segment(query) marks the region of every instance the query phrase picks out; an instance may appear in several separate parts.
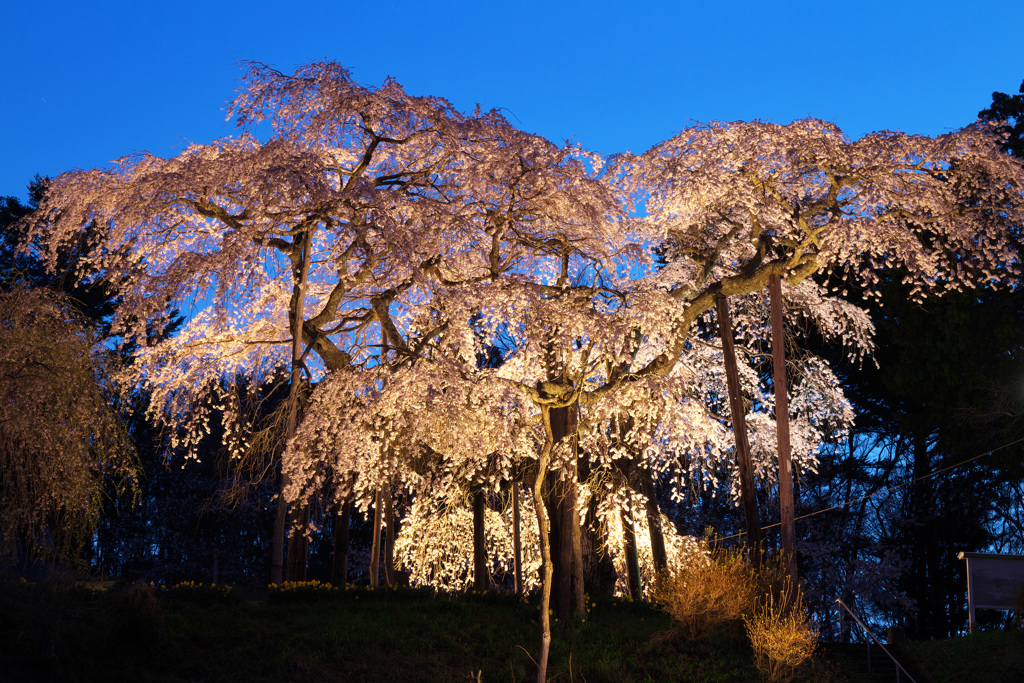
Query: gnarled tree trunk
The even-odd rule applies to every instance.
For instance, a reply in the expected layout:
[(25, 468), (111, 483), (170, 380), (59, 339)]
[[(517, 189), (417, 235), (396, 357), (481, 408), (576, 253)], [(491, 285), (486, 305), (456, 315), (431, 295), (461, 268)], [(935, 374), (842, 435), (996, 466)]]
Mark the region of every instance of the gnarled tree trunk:
[(473, 494), (473, 548), (474, 570), (474, 590), (486, 590), (489, 586), (489, 578), (485, 530), (485, 516), (486, 504), (485, 495), (483, 489), (477, 489)]
[(635, 508), (630, 494), (629, 509), (621, 509), (620, 513), (624, 531), (624, 539), (628, 589), (632, 598), (637, 601), (642, 598), (639, 561), (634, 522)]
[(655, 578), (661, 580), (667, 570), (667, 555), (660, 511), (652, 479), (653, 473), (645, 468), (640, 468), (638, 474), (640, 478), (642, 492), (646, 498), (646, 516), (648, 524), (651, 544)]
[(397, 581), (394, 557), (394, 550), (396, 531), (396, 523), (390, 486), (383, 491), (384, 505), (385, 535), (384, 558), (385, 580), (385, 585), (390, 586), (396, 585)]
[(280, 480), (277, 497), (276, 513), (274, 522), (271, 545), (271, 582), (278, 585), (282, 583), (284, 579), (285, 542), (287, 525), (288, 507), (284, 497), (283, 492), (288, 484), (288, 477), (283, 471), (280, 475)]
[[(283, 443), (288, 444), (297, 430), (302, 373), (302, 349), (305, 296), (310, 267), (312, 246), (312, 233), (308, 229), (294, 236), (289, 252), (293, 276), (293, 289), (289, 304), (289, 321), (292, 338), (292, 357), (286, 428)], [(284, 565), (285, 540), (288, 512), (288, 507), (283, 495), (289, 483), (289, 477), (282, 470), (271, 548), (272, 583), (281, 584)], [(308, 508), (304, 515), (308, 523)]]
[(334, 532), (334, 550), (332, 564), (332, 573), (331, 582), (334, 586), (347, 587), (349, 541), (351, 510), (351, 501), (346, 501), (335, 519)]
[(287, 565), (286, 578), (290, 581), (305, 581), (307, 577), (308, 551), (308, 540), (306, 533), (310, 518), (310, 511), (308, 502), (304, 502), (297, 510), (293, 509), (294, 519), (291, 525), (292, 529), (288, 541)]
[(371, 588), (377, 588), (379, 584), (380, 546), (380, 536), (382, 517), (382, 493), (380, 488), (378, 488), (375, 495), (374, 511), (371, 550), (368, 569), (369, 573), (369, 582)]
[(581, 521), (579, 516), (577, 474), (575, 466), (571, 486), (571, 501), (569, 525), (571, 532), (573, 574), (574, 608), (577, 615), (584, 616), (586, 612), (586, 599), (583, 569), (583, 562), (581, 528)]
[[(548, 499), (549, 512), (551, 520), (551, 541), (555, 580), (552, 592), (558, 618), (564, 622), (568, 621), (573, 610), (585, 613), (585, 596), (582, 571), (582, 550), (577, 502), (578, 490), (578, 469), (577, 458), (570, 458), (570, 470), (561, 474), (551, 483)], [(578, 403), (564, 408), (550, 409), (550, 418), (554, 444), (568, 438), (572, 440), (571, 445), (574, 455), (576, 451), (576, 436)]]

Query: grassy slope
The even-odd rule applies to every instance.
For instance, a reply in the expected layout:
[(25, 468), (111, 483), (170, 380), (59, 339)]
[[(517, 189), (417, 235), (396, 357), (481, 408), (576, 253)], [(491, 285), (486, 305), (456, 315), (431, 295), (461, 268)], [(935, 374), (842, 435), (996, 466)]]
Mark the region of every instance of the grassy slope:
[[(500, 595), (435, 596), (427, 592), (354, 590), (328, 595), (279, 595), (263, 601), (225, 600), (209, 595), (153, 597), (140, 590), (98, 593), (58, 586), (0, 585), (0, 668), (6, 681), (122, 681), (468, 681), (525, 681), (539, 643), (536, 605)], [(612, 600), (596, 602), (587, 619), (555, 626), (549, 674), (550, 681), (757, 681), (750, 651), (742, 640), (723, 636), (690, 644), (677, 637), (667, 617), (645, 605)]]
[[(57, 584), (0, 583), (0, 681), (19, 681), (254, 681), (532, 681), (530, 672), (539, 642), (536, 604), (497, 594), (437, 596), (425, 591), (355, 590), (325, 594), (322, 590), (272, 595), (259, 601), (207, 591), (185, 591), (155, 598), (147, 591), (125, 588), (99, 592)], [(555, 625), (549, 675), (551, 682), (652, 681), (758, 681), (751, 653), (743, 639), (721, 635), (690, 644), (679, 637), (667, 617), (645, 604), (599, 599), (585, 620)], [(1024, 681), (1024, 631), (984, 633), (942, 641), (908, 643), (938, 683), (957, 681), (997, 682)], [(846, 683), (859, 680), (820, 662), (806, 680)]]
[(1003, 683), (1024, 681), (1024, 631), (995, 631), (983, 632), (963, 637), (937, 641), (913, 641), (907, 643), (919, 660), (926, 664), (934, 680), (938, 683), (958, 683), (964, 681), (975, 683)]

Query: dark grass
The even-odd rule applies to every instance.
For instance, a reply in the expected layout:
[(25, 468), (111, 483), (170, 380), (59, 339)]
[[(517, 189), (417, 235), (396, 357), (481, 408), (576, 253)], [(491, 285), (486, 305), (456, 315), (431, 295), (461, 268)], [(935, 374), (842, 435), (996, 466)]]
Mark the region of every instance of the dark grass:
[(920, 662), (926, 663), (932, 678), (937, 683), (951, 683), (965, 681), (976, 683), (1004, 683), (1024, 681), (1024, 630), (1009, 631), (986, 631), (962, 637), (933, 641), (908, 641), (908, 646)]
[[(0, 681), (350, 681), (533, 681), (539, 641), (537, 602), (496, 593), (447, 596), (420, 589), (316, 591), (243, 596), (236, 590), (227, 595), (207, 590), (171, 591), (157, 596), (138, 585), (117, 587), (101, 592), (59, 584), (4, 583), (0, 588)], [(596, 600), (586, 618), (555, 624), (548, 680), (553, 682), (708, 681), (759, 681), (750, 650), (741, 636), (719, 635), (692, 643), (681, 638), (667, 617), (646, 604), (612, 599)]]

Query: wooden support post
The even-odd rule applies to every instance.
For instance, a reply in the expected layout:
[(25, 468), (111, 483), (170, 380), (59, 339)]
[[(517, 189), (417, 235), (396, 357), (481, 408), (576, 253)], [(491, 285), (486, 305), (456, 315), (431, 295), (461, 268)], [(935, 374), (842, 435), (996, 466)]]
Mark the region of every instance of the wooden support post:
[(779, 490), (781, 513), (781, 545), (782, 557), (793, 589), (797, 590), (798, 582), (795, 548), (795, 525), (789, 420), (787, 379), (785, 359), (785, 345), (783, 315), (783, 304), (781, 294), (781, 276), (772, 274), (769, 278), (769, 287), (771, 303), (773, 361), (774, 375), (778, 454)]
[(519, 483), (513, 479), (512, 484), (513, 525), (514, 565), (514, 587), (516, 595), (522, 595), (524, 591), (523, 585), (522, 566), (522, 551), (520, 525), (521, 525), (519, 493)]
[(737, 460), (740, 477), (741, 496), (745, 517), (751, 563), (756, 567), (760, 567), (760, 524), (755, 495), (755, 488), (747, 434), (745, 424), (745, 409), (740, 386), (734, 344), (733, 333), (727, 300), (721, 293), (716, 296), (716, 305), (724, 356), (731, 413), (736, 444)]

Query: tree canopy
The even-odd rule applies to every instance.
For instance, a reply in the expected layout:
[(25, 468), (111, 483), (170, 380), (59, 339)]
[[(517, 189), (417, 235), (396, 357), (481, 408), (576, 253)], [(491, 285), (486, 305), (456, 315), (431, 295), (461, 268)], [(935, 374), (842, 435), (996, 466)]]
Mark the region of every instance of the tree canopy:
[(97, 335), (62, 297), (46, 290), (20, 287), (0, 293), (0, 470), (0, 506), (2, 555), (29, 555), (61, 559), (73, 558), (97, 523), (106, 489), (135, 486), (135, 454), (111, 401), (109, 381), (110, 360)]
[[(98, 241), (79, 266), (101, 275), (119, 295), (111, 330), (140, 349), (119, 380), (152, 392), (154, 411), (180, 430), (174, 441), (192, 449), (206, 433), (210, 407), (219, 405), (235, 423), (225, 436), (233, 453), (245, 451), (250, 430), (221, 379), (241, 373), (267, 376), (292, 363), (292, 330), (302, 330), (295, 359), (315, 388), (284, 458), (288, 500), (304, 501), (333, 481), (335, 493), (368, 507), (382, 485), (424, 496), (522, 479), (533, 487), (544, 572), (549, 572), (545, 476), (581, 485), (579, 496), (594, 499), (607, 518), (651, 496), (629, 474), (636, 468), (666, 475), (673, 486), (710, 485), (734, 457), (719, 346), (713, 340), (715, 302), (727, 296), (736, 310), (757, 464), (763, 478), (773, 477), (773, 398), (754, 361), (767, 340), (767, 304), (762, 293), (771, 275), (783, 277), (789, 325), (810, 325), (857, 357), (871, 353), (873, 328), (865, 309), (810, 279), (818, 273), (841, 273), (871, 299), (885, 280), (899, 276), (914, 299), (975, 284), (1017, 280), (1019, 227), (1024, 223), (1024, 170), (1003, 151), (995, 126), (982, 122), (934, 138), (881, 131), (853, 141), (832, 125), (811, 118), (790, 124), (722, 123), (695, 126), (639, 155), (602, 156), (517, 130), (497, 111), (463, 114), (440, 98), (409, 96), (395, 81), (361, 87), (337, 64), (317, 62), (288, 75), (253, 63), (230, 109), (242, 135), (191, 147), (170, 160), (139, 153), (104, 169), (67, 173), (53, 180), (27, 226), (51, 263), (90, 226)], [(796, 363), (790, 401), (798, 465), (812, 469), (824, 433), (844, 430), (853, 416), (827, 361), (808, 352)], [(172, 307), (189, 313), (182, 330), (164, 336)]]

